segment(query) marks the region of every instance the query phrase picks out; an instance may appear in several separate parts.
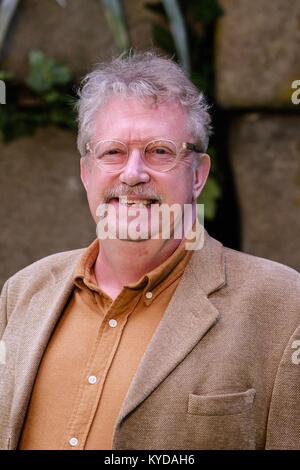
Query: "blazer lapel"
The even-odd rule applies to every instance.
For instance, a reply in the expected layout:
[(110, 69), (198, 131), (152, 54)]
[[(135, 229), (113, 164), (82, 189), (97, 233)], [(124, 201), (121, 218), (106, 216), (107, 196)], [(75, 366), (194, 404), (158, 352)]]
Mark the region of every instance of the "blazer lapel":
[(10, 447), (15, 448), (17, 444), (25, 416), (31, 393), (34, 382), (42, 356), (55, 326), (73, 289), (72, 275), (68, 271), (68, 276), (62, 280), (47, 286), (33, 297), (28, 309), (29, 314), (25, 315), (20, 345), (18, 351), (16, 362), (16, 375), (18, 379), (15, 383), (15, 391), (12, 403), (10, 424), (11, 434), (11, 440)]
[(180, 282), (150, 343), (138, 367), (120, 411), (116, 425), (116, 431), (123, 419), (141, 403), (187, 355), (206, 333), (219, 320), (219, 313), (207, 297), (211, 293), (225, 284), (225, 270), (222, 244), (211, 238), (205, 233), (206, 239), (203, 249), (195, 252), (185, 270)]

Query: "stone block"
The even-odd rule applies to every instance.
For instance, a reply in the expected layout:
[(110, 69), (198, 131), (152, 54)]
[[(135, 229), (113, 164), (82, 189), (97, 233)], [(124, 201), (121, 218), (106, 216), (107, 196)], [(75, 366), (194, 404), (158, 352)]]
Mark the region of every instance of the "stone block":
[(300, 79), (300, 0), (219, 0), (220, 4), (224, 11), (223, 17), (219, 20), (216, 31), (216, 88), (217, 100), (220, 105), (226, 107), (262, 107), (293, 107), (291, 100), (292, 91), (291, 84), (294, 80)]
[(258, 256), (272, 259), (290, 266), (300, 271), (300, 120), (300, 116), (276, 115), (267, 115), (252, 113), (237, 119), (231, 128), (230, 143), (230, 149), (231, 161), (241, 210), (242, 230), (242, 250)]
[(96, 237), (95, 226), (88, 209), (85, 193), (80, 181), (79, 162), (80, 158), (76, 148), (76, 136), (72, 132), (50, 127), (38, 130), (34, 136), (20, 139), (8, 144), (0, 143), (0, 193), (1, 197), (0, 216), (1, 221), (0, 242), (1, 261), (0, 266), (0, 287), (7, 278), (20, 269), (36, 260), (53, 253), (87, 246)]

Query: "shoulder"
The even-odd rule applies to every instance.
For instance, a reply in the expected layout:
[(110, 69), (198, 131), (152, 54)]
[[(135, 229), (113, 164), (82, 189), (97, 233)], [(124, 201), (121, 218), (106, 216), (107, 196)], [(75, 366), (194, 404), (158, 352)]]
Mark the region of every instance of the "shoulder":
[(78, 249), (54, 254), (41, 259), (22, 269), (7, 280), (2, 289), (0, 301), (0, 332), (1, 336), (6, 327), (8, 320), (15, 312), (18, 319), (28, 307), (37, 293), (44, 292), (44, 299), (53, 294), (55, 285), (58, 289), (67, 289), (71, 286), (73, 274), (81, 255), (86, 249)]
[(280, 323), (284, 329), (289, 323), (292, 330), (300, 323), (300, 274), (293, 269), (280, 263), (243, 253), (228, 248), (224, 248), (226, 276), (226, 285), (224, 291), (224, 295), (228, 295), (232, 302), (241, 309), (245, 309), (255, 314), (259, 314), (260, 318), (268, 318), (275, 322)]
[(282, 288), (290, 290), (295, 289), (300, 289), (300, 273), (293, 269), (283, 264), (263, 258), (255, 256), (224, 247), (224, 252), (226, 268), (226, 273), (228, 277), (228, 282), (238, 283), (241, 287), (245, 282), (248, 286), (254, 284), (258, 286)]
[(45, 282), (46, 285), (49, 281), (53, 282), (53, 280), (58, 281), (71, 274), (75, 268), (77, 263), (85, 248), (52, 254), (37, 261), (36, 261), (19, 271), (7, 280), (6, 284), (12, 287), (18, 288), (29, 283), (33, 286)]

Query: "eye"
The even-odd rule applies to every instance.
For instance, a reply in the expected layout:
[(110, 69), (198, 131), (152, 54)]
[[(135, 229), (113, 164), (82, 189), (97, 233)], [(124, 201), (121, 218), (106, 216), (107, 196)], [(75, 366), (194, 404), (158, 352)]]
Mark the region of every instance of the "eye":
[(127, 155), (127, 150), (125, 146), (120, 143), (112, 141), (103, 141), (99, 142), (95, 149), (95, 153), (96, 159), (101, 160), (111, 160), (117, 158), (122, 158)]
[(175, 156), (176, 154), (176, 148), (171, 144), (173, 143), (165, 142), (153, 142), (148, 145), (146, 149), (146, 154), (156, 156), (160, 155), (171, 156)]
[(104, 155), (113, 155), (117, 154), (122, 153), (122, 149), (114, 148), (110, 149), (109, 149), (104, 152)]
[(152, 151), (155, 153), (160, 154), (170, 153), (170, 150), (162, 147), (154, 147)]

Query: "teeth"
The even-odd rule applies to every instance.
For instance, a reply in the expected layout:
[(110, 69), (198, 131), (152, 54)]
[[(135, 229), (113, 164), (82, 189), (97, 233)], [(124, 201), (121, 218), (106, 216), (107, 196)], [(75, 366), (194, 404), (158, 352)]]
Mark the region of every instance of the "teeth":
[(128, 201), (127, 196), (123, 196), (119, 197), (119, 203), (122, 204), (129, 206), (140, 208), (151, 205), (151, 201), (147, 200), (138, 200), (140, 199), (135, 200), (131, 199), (132, 200)]
[(148, 204), (140, 202), (138, 203), (127, 203), (127, 206), (138, 208), (142, 208), (150, 206), (150, 205), (151, 204), (147, 203)]

